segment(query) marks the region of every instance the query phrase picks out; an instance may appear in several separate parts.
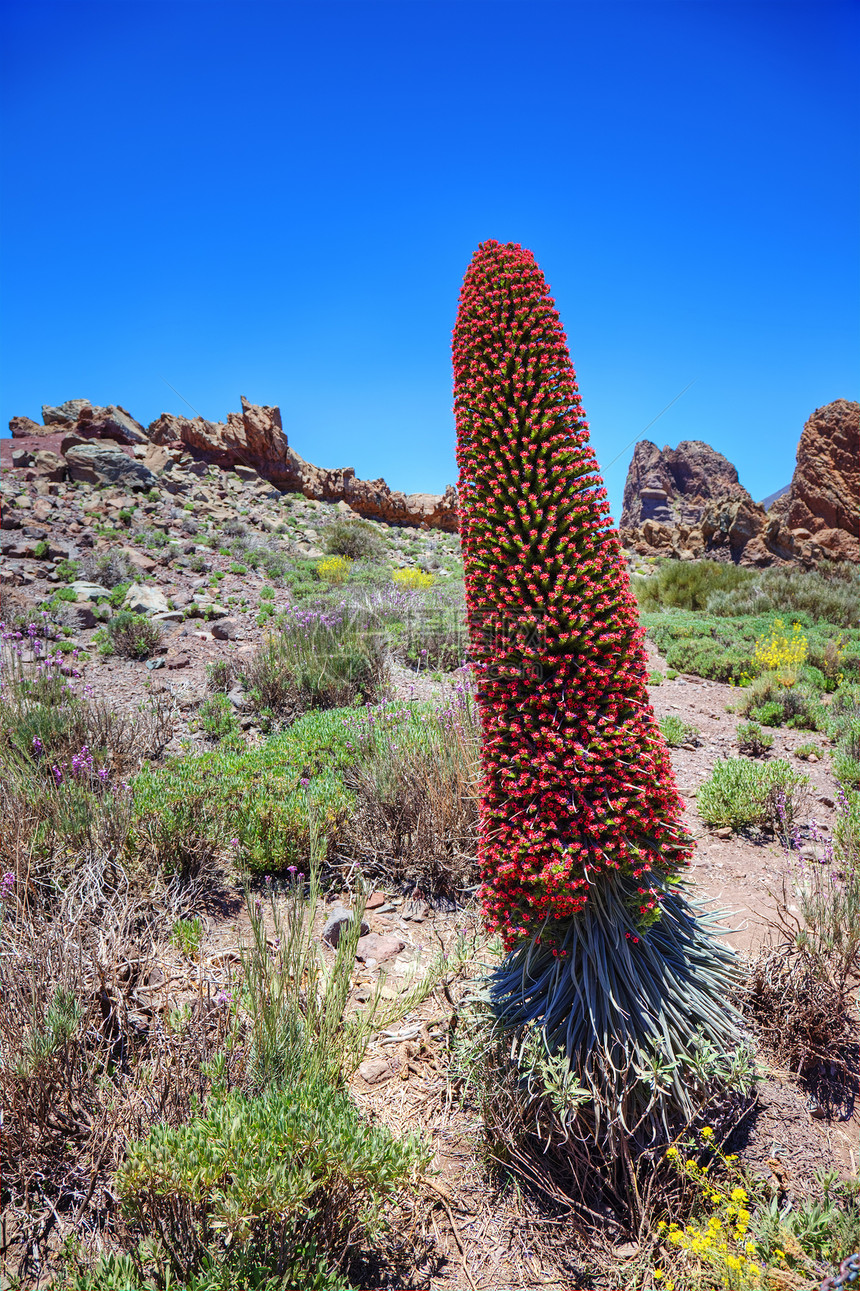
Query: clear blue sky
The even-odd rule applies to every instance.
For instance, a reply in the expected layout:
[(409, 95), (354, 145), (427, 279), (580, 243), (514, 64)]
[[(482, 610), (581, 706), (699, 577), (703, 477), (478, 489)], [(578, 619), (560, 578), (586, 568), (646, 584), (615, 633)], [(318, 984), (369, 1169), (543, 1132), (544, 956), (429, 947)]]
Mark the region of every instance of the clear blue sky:
[(789, 481), (802, 424), (816, 406), (858, 393), (858, 6), (852, 3), (566, 2), (562, 0), (366, 0), (262, 3), (7, 0), (3, 7), (2, 434), (14, 413), (41, 420), (40, 405), (76, 397), (124, 405), (145, 424), (164, 410), (190, 413), (165, 380), (207, 418), (220, 421), (240, 400), (280, 404), (291, 444), (317, 465), (348, 465), (405, 490), (439, 491), (456, 476), (449, 348), (459, 287), (474, 247), (486, 237), (520, 242), (535, 253), (558, 302), (616, 519), (631, 447), (647, 423), (693, 379), (693, 386), (646, 435), (661, 445), (699, 437), (729, 456), (757, 499)]

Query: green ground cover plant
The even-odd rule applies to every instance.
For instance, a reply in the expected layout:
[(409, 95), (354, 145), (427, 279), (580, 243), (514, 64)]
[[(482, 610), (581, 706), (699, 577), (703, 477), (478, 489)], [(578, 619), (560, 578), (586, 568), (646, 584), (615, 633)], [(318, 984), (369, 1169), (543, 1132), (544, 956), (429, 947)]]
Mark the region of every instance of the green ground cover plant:
[[(729, 617), (672, 608), (664, 611), (643, 611), (641, 620), (669, 666), (679, 672), (690, 673), (718, 681), (746, 685), (756, 672), (755, 657), (756, 642), (769, 634), (778, 615)], [(838, 629), (825, 622), (816, 622), (802, 611), (795, 616), (808, 639), (808, 662), (824, 673), (828, 652), (832, 647)], [(860, 675), (860, 629), (852, 627), (838, 630), (843, 642), (841, 668), (845, 678), (850, 681)]]
[(668, 715), (659, 719), (658, 725), (665, 740), (670, 747), (677, 747), (689, 743), (699, 743), (700, 730), (694, 725), (686, 722), (677, 715)]
[(703, 820), (714, 827), (728, 827), (739, 830), (755, 826), (765, 826), (786, 837), (803, 806), (808, 777), (794, 770), (785, 759), (775, 759), (762, 763), (743, 758), (719, 759), (710, 775), (698, 789), (697, 804)]

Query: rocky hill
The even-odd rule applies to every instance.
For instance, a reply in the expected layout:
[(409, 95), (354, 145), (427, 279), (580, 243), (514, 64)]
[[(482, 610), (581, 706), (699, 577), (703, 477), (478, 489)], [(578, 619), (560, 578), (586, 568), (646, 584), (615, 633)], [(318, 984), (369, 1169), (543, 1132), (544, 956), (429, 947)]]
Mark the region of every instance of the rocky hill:
[(328, 502), (344, 502), (359, 515), (388, 523), (457, 531), (457, 493), (452, 485), (441, 495), (418, 493), (407, 495), (389, 488), (384, 479), (369, 481), (357, 478), (353, 468), (326, 469), (309, 464), (289, 446), (278, 408), (253, 405), (242, 396), (240, 412), (228, 414), (225, 424), (208, 422), (201, 417), (187, 419), (165, 412), (145, 429), (122, 406), (94, 407), (86, 400), (71, 400), (57, 407), (43, 406), (43, 426), (21, 416), (11, 418), (10, 427), (18, 455), (13, 464), (53, 479), (81, 479), (145, 489), (156, 483), (155, 477), (167, 475), (166, 484), (199, 466), (213, 465), (227, 471), (238, 466), (249, 469), (282, 492), (302, 493), (306, 498)]
[(771, 508), (755, 503), (740, 483), (735, 467), (722, 455), (701, 441), (682, 441), (675, 450), (666, 446), (662, 451), (649, 441), (637, 443), (626, 482), (620, 528), (624, 546), (641, 556), (658, 555), (690, 560), (708, 558), (750, 566), (800, 564), (809, 568), (824, 559), (847, 560), (860, 563), (860, 403), (838, 400), (814, 412), (805, 425), (798, 448), (797, 463), (790, 487), (773, 495)]

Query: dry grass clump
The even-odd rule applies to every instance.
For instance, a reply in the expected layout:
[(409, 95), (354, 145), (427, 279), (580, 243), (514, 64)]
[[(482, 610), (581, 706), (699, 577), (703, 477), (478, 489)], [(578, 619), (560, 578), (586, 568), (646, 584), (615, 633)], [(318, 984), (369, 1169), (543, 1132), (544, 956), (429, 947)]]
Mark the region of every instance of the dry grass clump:
[(845, 995), (833, 981), (821, 974), (805, 956), (794, 953), (788, 947), (771, 944), (759, 952), (751, 962), (743, 994), (745, 1011), (754, 1018), (763, 1044), (775, 1058), (799, 1076), (807, 1077), (822, 1063), (838, 1060), (839, 1051), (850, 1038), (851, 1026)]
[(6, 1271), (28, 1285), (46, 1276), (68, 1231), (95, 1233), (111, 1222), (117, 1201), (110, 1182), (127, 1144), (159, 1119), (176, 1125), (188, 1117), (192, 1095), (200, 1090), (200, 1066), (225, 1044), (226, 1012), (203, 997), (180, 1017), (159, 1016), (146, 986), (149, 974), (165, 953), (176, 893), (136, 891), (114, 856), (98, 852), (79, 856), (74, 874), (61, 895), (52, 894), (22, 874), (3, 885), (0, 921), (0, 1097), (4, 1110), (2, 1149), (2, 1204), (6, 1219)]
[[(427, 894), (443, 894), (451, 898), (478, 883), (477, 847), (480, 775), (478, 718), (470, 703), (464, 700), (450, 708), (409, 718), (393, 714), (387, 724), (384, 716), (370, 720), (364, 755), (345, 771), (345, 784), (356, 796), (356, 806), (339, 844), (344, 855), (359, 862), (367, 876), (410, 881)], [(378, 729), (371, 734), (374, 720)]]

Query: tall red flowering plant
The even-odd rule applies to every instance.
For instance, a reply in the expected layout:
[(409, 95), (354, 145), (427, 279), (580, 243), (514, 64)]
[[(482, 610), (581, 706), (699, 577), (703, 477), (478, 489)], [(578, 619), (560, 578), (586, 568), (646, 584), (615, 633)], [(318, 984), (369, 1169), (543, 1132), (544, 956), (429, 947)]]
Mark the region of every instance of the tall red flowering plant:
[(470, 640), (484, 740), (480, 855), (486, 923), (501, 934), (508, 956), (491, 985), (496, 1008), (509, 1026), (542, 1029), (549, 1050), (563, 1049), (601, 1107), (612, 1094), (622, 1122), (648, 1105), (690, 1104), (690, 1071), (697, 1063), (696, 1046), (730, 1043), (735, 1027), (722, 1002), (731, 972), (731, 954), (708, 937), (678, 888), (692, 853), (666, 748), (649, 703), (643, 636), (595, 458), (560, 317), (533, 254), (517, 245), (487, 241), (477, 249), (464, 279), (453, 342), (462, 539)]

